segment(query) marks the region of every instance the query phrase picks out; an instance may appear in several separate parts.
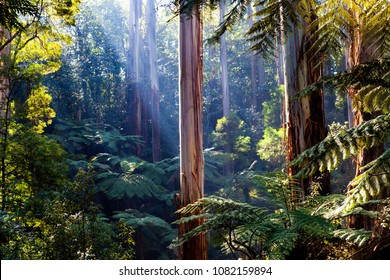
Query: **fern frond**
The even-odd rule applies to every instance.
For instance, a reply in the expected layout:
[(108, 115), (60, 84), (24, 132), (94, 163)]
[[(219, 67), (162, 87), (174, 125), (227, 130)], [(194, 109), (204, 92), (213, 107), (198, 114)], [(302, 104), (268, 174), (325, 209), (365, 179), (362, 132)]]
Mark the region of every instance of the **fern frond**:
[(389, 51), (390, 19), (390, 10), (388, 1), (384, 0), (380, 0), (378, 1), (374, 1), (367, 3), (365, 9), (361, 15), (364, 20), (361, 21), (365, 23), (362, 29), (363, 36), (363, 40), (362, 45), (368, 52), (373, 54), (373, 57), (384, 57), (389, 55)]
[(299, 19), (297, 8), (297, 2), (286, 0), (271, 0), (261, 4), (264, 5), (253, 15), (257, 18), (253, 25), (246, 34), (249, 38), (248, 39), (252, 44), (251, 50), (255, 51), (259, 54), (265, 56), (274, 56), (275, 40), (279, 40), (281, 43), (281, 39), (286, 37), (288, 33), (292, 30), (292, 27), (298, 23)]
[(179, 210), (178, 213), (185, 215), (202, 211), (201, 214), (184, 217), (174, 223), (184, 223), (201, 218), (205, 221), (200, 225), (186, 234), (179, 241), (179, 245), (187, 241), (190, 237), (212, 231), (218, 232), (223, 241), (223, 247), (231, 249), (229, 250), (244, 252), (250, 258), (257, 258), (257, 252), (252, 248), (257, 244), (266, 240), (269, 234), (276, 225), (269, 220), (269, 210), (262, 208), (256, 207), (246, 203), (237, 202), (232, 200), (215, 196), (211, 196), (198, 200), (195, 204), (188, 205), (184, 208)]
[[(235, 0), (228, 6), (226, 14), (223, 21), (220, 24), (212, 37), (207, 40), (210, 43), (218, 43), (219, 39), (226, 31), (234, 26), (239, 20), (245, 16), (246, 12), (247, 5), (254, 1), (252, 0)], [(190, 16), (195, 9), (207, 8), (208, 9), (213, 10), (217, 9), (219, 2), (223, 1), (225, 0), (211, 0), (207, 1), (201, 0), (193, 0), (189, 1), (175, 0), (174, 2), (177, 8), (175, 15), (179, 15), (180, 13), (187, 14)]]
[[(365, 210), (365, 209), (359, 206), (354, 208), (350, 211), (346, 213), (341, 215), (342, 217), (346, 217), (350, 216), (359, 215), (365, 216), (373, 219), (378, 217), (378, 212), (376, 211)], [(359, 204), (362, 206), (365, 204), (363, 203), (364, 204)]]
[(101, 181), (97, 184), (97, 191), (101, 191), (107, 195), (109, 199), (121, 199), (126, 197), (129, 198), (137, 197), (142, 199), (149, 198), (155, 198), (161, 200), (165, 200), (161, 197), (166, 193), (165, 189), (160, 186), (156, 185), (153, 181), (142, 175), (138, 174), (126, 174), (118, 177), (110, 177)]
[(224, 17), (223, 21), (220, 24), (212, 37), (207, 40), (211, 44), (219, 42), (220, 37), (229, 29), (230, 29), (237, 23), (239, 19), (241, 19), (245, 16), (248, 3), (253, 2), (250, 0), (238, 0), (231, 4), (232, 7), (228, 7), (228, 10)]
[(316, 91), (324, 87), (329, 87), (333, 88), (338, 92), (345, 93), (346, 89), (352, 87), (356, 89), (357, 93), (353, 100), (354, 104), (354, 108), (358, 108), (366, 112), (381, 111), (384, 113), (390, 113), (390, 58), (384, 58), (382, 59), (374, 60), (369, 63), (361, 64), (350, 71), (345, 71), (330, 77), (324, 77), (319, 81), (309, 86), (291, 98), (291, 101), (307, 96)]
[(347, 35), (345, 33), (345, 28), (340, 28), (341, 26), (345, 26), (346, 19), (350, 18), (349, 13), (345, 11), (344, 7), (341, 7), (333, 1), (326, 1), (319, 5), (316, 12), (316, 16), (309, 24), (305, 33), (310, 34), (307, 39), (306, 46), (306, 52), (311, 54), (310, 60), (322, 54), (333, 54), (338, 57), (340, 56), (343, 49), (342, 43), (345, 39)]
[(274, 232), (269, 236), (269, 241), (265, 249), (269, 251), (269, 258), (271, 259), (282, 260), (286, 258), (290, 253), (293, 249), (296, 243), (296, 241), (299, 237), (299, 234), (295, 232), (289, 231), (280, 231), (278, 230)]
[(176, 236), (177, 232), (171, 225), (159, 217), (155, 216), (145, 213), (140, 212), (134, 209), (127, 209), (126, 211), (118, 212), (112, 218), (125, 221), (126, 225), (130, 226), (136, 230), (141, 230), (142, 233), (145, 239), (151, 241), (155, 242), (159, 244), (164, 243), (171, 243)]
[(334, 236), (343, 239), (343, 240), (352, 242), (359, 246), (362, 246), (366, 244), (369, 240), (372, 233), (371, 231), (367, 231), (363, 229), (342, 229), (334, 231)]
[(318, 237), (330, 236), (331, 232), (330, 230), (332, 227), (330, 221), (321, 216), (314, 215), (309, 211), (302, 207), (289, 213), (292, 220), (292, 225), (290, 230), (294, 232), (298, 232), (303, 230), (305, 232), (305, 236)]
[[(263, 217), (268, 211), (267, 209), (261, 208), (256, 207), (246, 203), (238, 202), (229, 199), (225, 199), (217, 196), (208, 196), (210, 197), (203, 198), (192, 204), (190, 204), (183, 208), (178, 210), (176, 213), (186, 215), (200, 211), (204, 211), (206, 213), (213, 213), (213, 215), (228, 213), (234, 211), (236, 211), (241, 214), (239, 216), (244, 218), (245, 220), (254, 218), (255, 217)], [(247, 218), (243, 217), (247, 215)]]
[(255, 175), (254, 178), (260, 186), (265, 186), (266, 190), (264, 195), (267, 200), (271, 205), (269, 206), (273, 209), (282, 209), (285, 211), (289, 211), (296, 202), (297, 197), (294, 197), (294, 193), (300, 193), (301, 189), (298, 182), (290, 179), (283, 173), (270, 173), (272, 174), (260, 175)]
[(389, 186), (390, 178), (390, 149), (388, 149), (378, 158), (365, 166), (362, 169), (364, 172), (355, 178), (350, 184), (351, 190), (348, 196), (341, 207), (340, 207), (339, 211), (348, 211), (354, 208), (358, 204), (360, 204), (376, 198), (382, 194)]
[[(382, 115), (372, 120), (364, 122), (358, 126), (349, 129), (343, 133), (332, 136), (333, 135), (328, 135), (322, 142), (305, 151), (289, 164), (293, 166), (300, 166), (301, 168), (300, 172), (295, 177), (306, 177), (319, 170), (321, 171), (328, 170), (330, 171), (336, 168), (339, 164), (338, 158), (346, 159), (349, 154), (356, 155), (359, 149), (368, 149), (380, 143), (384, 143), (390, 138), (390, 114)], [(386, 152), (385, 154), (377, 160), (383, 165), (388, 156)], [(332, 159), (336, 156), (336, 160)], [(384, 161), (381, 160), (382, 157)]]
[(118, 156), (112, 154), (106, 153), (100, 153), (91, 159), (92, 162), (99, 162), (101, 163), (111, 165), (109, 166), (113, 167), (118, 164), (122, 161), (122, 158)]
[(119, 212), (113, 216), (113, 218), (118, 219), (123, 219), (126, 224), (136, 229), (140, 227), (153, 227), (163, 231), (169, 230), (173, 230), (172, 229), (171, 225), (162, 219), (158, 217), (144, 213), (142, 213), (136, 210), (132, 209), (128, 209), (128, 210), (121, 212)]

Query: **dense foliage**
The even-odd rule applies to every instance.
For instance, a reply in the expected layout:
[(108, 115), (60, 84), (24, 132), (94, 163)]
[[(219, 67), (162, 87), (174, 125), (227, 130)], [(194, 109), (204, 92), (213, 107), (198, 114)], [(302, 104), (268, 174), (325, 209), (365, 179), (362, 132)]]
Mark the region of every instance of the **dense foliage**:
[[(150, 27), (146, 5), (139, 5), (139, 50), (133, 49), (128, 1), (13, 1), (0, 2), (0, 184), (1, 188), (0, 235), (1, 259), (177, 259), (179, 246), (195, 235), (208, 233), (209, 259), (389, 259), (390, 221), (390, 153), (389, 149), (390, 117), (389, 7), (387, 1), (308, 1), (240, 0), (230, 1), (224, 20), (219, 21), (219, 1), (187, 1), (178, 9), (180, 1), (157, 1), (156, 45), (160, 120), (153, 118), (153, 95), (149, 60), (152, 48), (148, 34)], [(204, 38), (203, 51), (203, 89), (205, 184), (205, 197), (179, 210), (179, 134), (177, 13), (191, 12), (194, 7), (202, 8)], [(291, 102), (323, 89), (329, 135), (286, 165), (286, 133), (284, 108)], [(324, 72), (319, 80), (294, 96), (291, 100), (285, 100), (284, 71), (282, 46), (294, 26), (307, 28), (310, 47), (306, 51), (322, 59), (316, 60)], [(222, 108), (219, 37), (226, 35), (227, 44), (230, 115), (222, 117)], [(307, 195), (302, 195), (301, 179), (319, 175), (331, 171), (331, 194), (321, 195), (321, 180), (314, 180)], [(354, 44), (359, 44), (366, 55), (353, 65), (345, 65), (342, 58)], [(160, 124), (162, 161), (153, 159), (154, 121)], [(204, 218), (204, 223), (179, 239), (177, 232), (178, 224)], [(364, 151), (369, 153), (377, 148), (378, 155), (364, 166), (353, 166)], [(134, 53), (140, 56), (140, 81), (133, 78)], [(286, 170), (290, 165), (299, 169), (294, 177), (287, 177)], [(362, 121), (353, 126), (350, 118), (362, 114)], [(139, 114), (142, 128), (139, 134), (135, 134)], [(142, 102), (138, 110), (135, 97), (138, 93)]]

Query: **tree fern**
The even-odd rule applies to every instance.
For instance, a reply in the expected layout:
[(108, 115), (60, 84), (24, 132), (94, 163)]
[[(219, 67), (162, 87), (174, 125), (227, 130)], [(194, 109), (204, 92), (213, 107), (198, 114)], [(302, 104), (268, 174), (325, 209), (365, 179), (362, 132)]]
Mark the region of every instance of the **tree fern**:
[(128, 225), (135, 229), (137, 229), (140, 227), (152, 227), (157, 229), (162, 233), (167, 233), (173, 230), (171, 225), (165, 221), (158, 217), (143, 213), (133, 209), (128, 209), (128, 210), (121, 212), (116, 213), (113, 217), (113, 218), (117, 219), (121, 219)]
[(177, 211), (182, 214), (190, 214), (200, 210), (201, 214), (191, 216), (187, 216), (176, 222), (183, 223), (200, 218), (205, 219), (205, 222), (184, 236), (180, 242), (184, 242), (189, 238), (197, 234), (209, 232), (217, 234), (220, 238), (216, 239), (221, 243), (221, 248), (228, 253), (232, 253), (237, 257), (253, 259), (263, 258), (282, 259), (287, 257), (296, 245), (297, 240), (301, 237), (304, 239), (323, 237), (329, 237), (331, 232), (331, 227), (329, 222), (322, 217), (314, 215), (312, 212), (302, 209), (293, 210), (284, 208), (269, 209), (264, 207), (258, 207), (249, 204), (215, 196), (211, 196), (202, 199), (197, 202)]
[(149, 241), (142, 245), (145, 251), (158, 250), (160, 249), (156, 246), (164, 246), (168, 247), (172, 242), (177, 235), (177, 230), (172, 227), (169, 223), (158, 217), (132, 209), (128, 209), (128, 210), (116, 213), (113, 218), (124, 222), (126, 225), (131, 227), (144, 237), (141, 238)]
[(299, 18), (298, 10), (299, 10), (297, 5), (300, 1), (280, 0), (270, 0), (266, 1), (260, 1), (257, 5), (261, 8), (253, 14), (256, 19), (253, 25), (247, 33), (249, 40), (253, 43), (251, 49), (264, 56), (274, 56), (275, 40), (277, 40), (282, 43), (282, 38), (285, 38), (288, 33), (294, 25), (298, 24)]
[[(359, 149), (367, 149), (381, 143), (385, 143), (388, 141), (390, 134), (390, 114), (382, 115), (372, 120), (364, 122), (360, 125), (349, 129), (334, 136), (329, 135), (320, 143), (305, 151), (290, 164), (297, 165), (302, 167), (301, 171), (295, 176), (310, 176), (318, 170), (322, 172), (326, 170), (332, 170), (339, 166), (341, 160), (344, 160), (351, 155), (356, 155)], [(378, 163), (385, 163), (381, 159)]]
[(386, 193), (386, 189), (390, 186), (390, 149), (385, 152), (378, 158), (362, 168), (364, 172), (358, 176), (354, 178), (350, 184), (351, 188), (349, 195), (346, 199), (340, 209), (347, 211), (353, 209), (357, 205), (382, 196), (383, 193)]
[[(332, 170), (338, 166), (342, 160), (346, 159), (351, 155), (356, 155), (359, 149), (367, 149), (381, 143), (386, 143), (390, 135), (390, 115), (386, 114), (365, 122), (358, 126), (336, 135), (329, 135), (324, 141), (304, 152), (295, 160), (290, 164), (302, 166), (302, 170), (296, 176), (309, 176), (318, 170), (322, 171), (326, 170)], [(350, 187), (351, 191), (338, 211), (348, 211), (352, 209), (357, 205), (382, 196), (386, 191), (389, 185), (390, 177), (390, 151), (388, 148), (380, 157), (361, 168), (362, 173), (350, 182)]]
[(117, 129), (109, 125), (104, 125), (104, 126), (94, 123), (89, 120), (85, 120), (80, 124), (73, 124), (73, 123), (61, 120), (54, 125), (55, 131), (51, 136), (57, 140), (69, 151), (75, 153), (85, 152), (83, 151), (89, 149), (94, 146), (99, 147), (112, 154), (120, 155), (121, 153), (125, 153), (125, 150), (137, 144), (142, 144), (142, 142), (138, 136), (128, 135), (124, 135)]
[(301, 98), (324, 87), (332, 88), (343, 95), (347, 87), (354, 86), (357, 90), (357, 94), (354, 98), (354, 108), (360, 108), (364, 111), (368, 112), (379, 111), (386, 113), (390, 112), (390, 58), (384, 58), (382, 59), (374, 60), (368, 63), (358, 65), (350, 71), (344, 71), (332, 76), (322, 78), (316, 83), (309, 86), (292, 98), (293, 99)]
[(314, 55), (320, 54), (333, 55), (341, 57), (344, 51), (344, 45), (340, 42), (356, 39), (354, 33), (358, 26), (362, 43), (362, 47), (366, 53), (370, 53), (374, 57), (384, 57), (389, 54), (389, 37), (390, 33), (389, 20), (389, 8), (387, 0), (372, 1), (370, 0), (358, 0), (354, 1), (340, 0), (326, 0), (316, 7), (316, 17), (307, 30), (313, 33), (313, 35), (308, 42), (311, 47), (308, 51), (314, 51)]
[(97, 191), (101, 191), (107, 195), (111, 199), (115, 199), (130, 198), (137, 197), (142, 199), (155, 197), (153, 198), (161, 199), (162, 195), (165, 194), (165, 189), (157, 185), (152, 181), (146, 177), (142, 175), (138, 174), (125, 174), (118, 176), (113, 173), (111, 177), (105, 178), (97, 184)]
[(273, 225), (267, 222), (268, 209), (255, 207), (245, 203), (235, 202), (235, 201), (214, 196), (210, 196), (202, 199), (193, 204), (188, 205), (184, 208), (179, 210), (178, 213), (183, 214), (190, 214), (196, 211), (203, 211), (203, 214), (184, 217), (176, 222), (179, 224), (188, 222), (194, 219), (205, 218), (205, 222), (185, 235), (180, 242), (184, 242), (192, 236), (202, 233), (213, 231), (217, 231), (224, 241), (225, 245), (229, 247), (233, 251), (243, 252), (251, 258), (256, 258), (257, 254), (252, 252), (253, 250), (251, 247), (253, 243), (264, 241), (266, 237), (265, 233), (270, 231)]
[(359, 246), (362, 246), (368, 242), (371, 236), (372, 232), (364, 229), (342, 229), (334, 231), (335, 238), (336, 237), (337, 237), (346, 241), (352, 242)]

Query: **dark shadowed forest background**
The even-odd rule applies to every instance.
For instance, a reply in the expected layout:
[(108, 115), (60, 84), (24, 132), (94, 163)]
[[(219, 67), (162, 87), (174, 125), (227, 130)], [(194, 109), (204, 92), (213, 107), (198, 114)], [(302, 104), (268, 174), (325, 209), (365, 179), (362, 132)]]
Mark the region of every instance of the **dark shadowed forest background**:
[(185, 0), (0, 0), (0, 259), (317, 259), (390, 259), (390, 6), (388, 0)]

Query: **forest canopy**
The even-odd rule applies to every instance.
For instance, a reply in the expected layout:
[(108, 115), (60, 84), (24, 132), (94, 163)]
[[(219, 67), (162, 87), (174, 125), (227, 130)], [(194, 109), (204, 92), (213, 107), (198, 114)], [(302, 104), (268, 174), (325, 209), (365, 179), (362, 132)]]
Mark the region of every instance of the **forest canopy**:
[(206, 0), (8, 0), (0, 2), (0, 259), (76, 260), (81, 259), (304, 259), (390, 259), (390, 8), (388, 0), (320, 0)]

